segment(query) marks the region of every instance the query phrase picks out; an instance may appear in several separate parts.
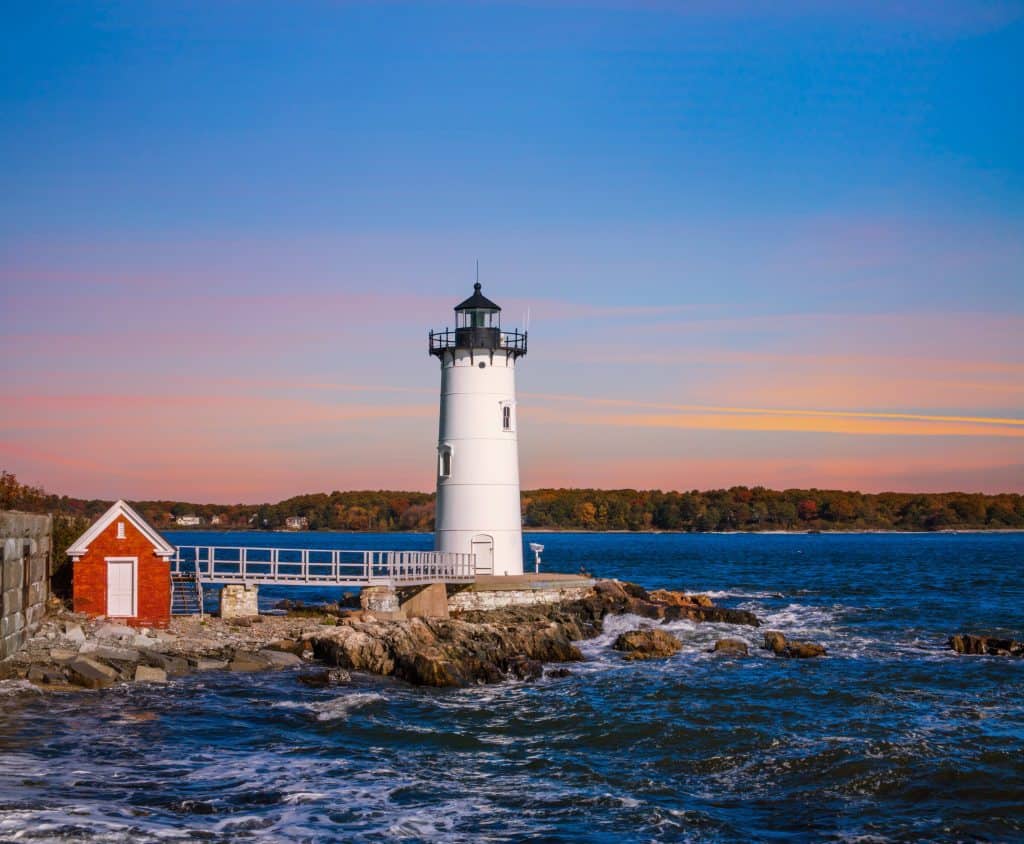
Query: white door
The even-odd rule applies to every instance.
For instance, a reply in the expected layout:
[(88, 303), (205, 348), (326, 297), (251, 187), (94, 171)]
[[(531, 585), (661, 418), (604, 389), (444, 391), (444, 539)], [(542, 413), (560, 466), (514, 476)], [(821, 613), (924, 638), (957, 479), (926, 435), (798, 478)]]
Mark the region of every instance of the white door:
[(492, 537), (485, 535), (479, 535), (472, 538), (471, 549), (472, 553), (476, 555), (475, 563), (476, 567), (475, 569), (476, 573), (485, 574), (493, 574), (494, 569), (493, 556), (493, 541)]
[(130, 561), (108, 561), (107, 566), (108, 579), (107, 590), (107, 616), (112, 617), (134, 617), (135, 590), (134, 563)]

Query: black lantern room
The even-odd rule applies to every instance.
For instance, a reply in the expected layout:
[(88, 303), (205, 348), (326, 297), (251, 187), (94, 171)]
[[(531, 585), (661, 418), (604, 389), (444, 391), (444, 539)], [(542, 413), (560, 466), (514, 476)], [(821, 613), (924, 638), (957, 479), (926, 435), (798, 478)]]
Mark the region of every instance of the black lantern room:
[(476, 281), (473, 294), (455, 307), (456, 330), (430, 331), (430, 353), (442, 357), (447, 351), (463, 350), (487, 352), (493, 355), (501, 351), (515, 358), (526, 353), (526, 332), (512, 331), (502, 331), (500, 321), (501, 308), (482, 294), (482, 285)]

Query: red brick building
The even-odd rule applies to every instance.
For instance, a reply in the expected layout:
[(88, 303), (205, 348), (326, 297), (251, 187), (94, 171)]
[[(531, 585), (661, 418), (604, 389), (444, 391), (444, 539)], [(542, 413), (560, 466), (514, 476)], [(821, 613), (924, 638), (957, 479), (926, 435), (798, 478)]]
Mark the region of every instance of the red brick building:
[(67, 551), (73, 560), (73, 588), (74, 610), (94, 616), (104, 616), (136, 626), (165, 627), (171, 618), (171, 591), (170, 560), (176, 549), (171, 545), (124, 501), (118, 501), (85, 532)]

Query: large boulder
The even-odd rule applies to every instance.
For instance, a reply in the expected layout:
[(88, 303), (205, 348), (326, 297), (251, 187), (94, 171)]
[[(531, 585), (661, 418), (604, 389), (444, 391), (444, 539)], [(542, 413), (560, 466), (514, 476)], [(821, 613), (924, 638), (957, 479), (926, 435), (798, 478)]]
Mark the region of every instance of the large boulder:
[(618, 637), (613, 644), (613, 648), (625, 652), (627, 659), (647, 659), (668, 657), (679, 651), (682, 643), (675, 637), (665, 631), (654, 628), (649, 628), (625, 632)]
[(824, 646), (816, 643), (797, 641), (788, 641), (783, 657), (803, 659), (825, 656), (827, 652)]
[(290, 668), (302, 665), (303, 663), (302, 659), (293, 653), (269, 649), (263, 649), (258, 652), (258, 656), (268, 662), (272, 668)]
[(55, 666), (39, 664), (34, 664), (29, 667), (26, 678), (33, 683), (51, 685), (61, 685), (66, 684), (67, 679), (63, 671), (59, 668)]
[(749, 652), (748, 646), (746, 642), (742, 640), (733, 638), (725, 638), (717, 640), (711, 651), (716, 654), (727, 656), (747, 656)]
[(708, 622), (734, 624), (747, 626), (760, 627), (760, 621), (754, 613), (744, 610), (735, 609), (713, 606), (708, 607), (695, 604), (690, 605), (666, 606), (662, 616), (668, 620), (687, 619), (699, 622)]
[(138, 662), (140, 659), (140, 653), (137, 649), (123, 647), (99, 645), (93, 653), (93, 657), (107, 661), (132, 662)]
[(649, 592), (649, 600), (671, 606), (688, 607), (695, 606), (709, 608), (715, 606), (713, 602), (707, 595), (699, 594), (689, 594), (682, 592), (660, 589)]
[(135, 682), (163, 683), (167, 683), (167, 673), (161, 668), (157, 668), (146, 665), (138, 665), (135, 670), (134, 678)]
[(67, 666), (69, 677), (74, 684), (91, 689), (98, 689), (111, 686), (118, 680), (119, 672), (110, 666), (89, 657), (80, 656), (70, 662)]
[(775, 631), (769, 631), (764, 634), (763, 648), (771, 651), (778, 657), (804, 659), (825, 656), (827, 652), (824, 646), (816, 643), (787, 640), (782, 633)]
[(787, 642), (785, 637), (781, 632), (775, 631), (766, 631), (764, 635), (762, 648), (773, 651), (777, 655), (781, 655), (785, 650)]
[(640, 600), (649, 601), (650, 597), (648, 591), (642, 586), (630, 582), (622, 581), (621, 584), (622, 589), (631, 597)]
[(312, 643), (315, 655), (325, 662), (344, 668), (394, 676), (419, 685), (456, 686), (502, 681), (507, 675), (522, 676), (536, 674), (534, 663), (582, 660), (582, 655), (571, 641), (581, 635), (577, 625), (542, 620), (538, 614), (525, 613), (502, 613), (517, 620), (500, 623), (469, 622), (461, 619), (419, 619), (382, 623), (369, 623), (354, 619), (344, 619), (338, 626), (314, 634)]
[(81, 625), (72, 623), (66, 623), (63, 638), (69, 642), (77, 644), (85, 643), (86, 637)]
[(630, 597), (619, 581), (615, 580), (600, 580), (595, 583), (594, 590), (597, 594), (611, 598), (626, 599)]
[(543, 674), (543, 666), (541, 662), (537, 660), (530, 659), (526, 657), (516, 657), (511, 660), (509, 666), (509, 670), (512, 675), (521, 680), (532, 680), (540, 678)]
[(235, 672), (246, 673), (264, 671), (274, 667), (271, 662), (259, 654), (242, 651), (237, 651), (228, 666), (228, 670)]
[(351, 674), (343, 669), (335, 668), (333, 669), (321, 669), (305, 672), (297, 676), (298, 681), (304, 685), (314, 688), (323, 688), (331, 686), (348, 684), (351, 680)]
[(166, 654), (152, 649), (138, 648), (141, 661), (150, 666), (163, 669), (169, 677), (177, 677), (184, 676), (190, 673), (190, 666), (186, 659)]

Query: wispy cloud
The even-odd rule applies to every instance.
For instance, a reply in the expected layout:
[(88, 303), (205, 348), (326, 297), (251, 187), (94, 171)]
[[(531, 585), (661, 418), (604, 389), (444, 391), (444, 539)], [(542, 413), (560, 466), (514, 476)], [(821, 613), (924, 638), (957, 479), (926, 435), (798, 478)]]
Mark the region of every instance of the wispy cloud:
[(1024, 419), (1000, 417), (806, 409), (669, 404), (568, 395), (532, 394), (533, 398), (551, 402), (583, 403), (595, 406), (626, 408), (635, 411), (672, 411), (668, 413), (573, 414), (562, 417), (577, 424), (597, 424), (639, 427), (666, 427), (769, 431), (810, 431), (824, 433), (913, 436), (1024, 436)]

